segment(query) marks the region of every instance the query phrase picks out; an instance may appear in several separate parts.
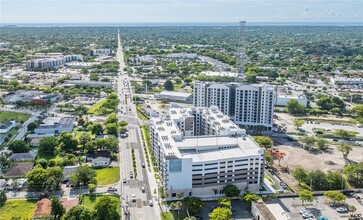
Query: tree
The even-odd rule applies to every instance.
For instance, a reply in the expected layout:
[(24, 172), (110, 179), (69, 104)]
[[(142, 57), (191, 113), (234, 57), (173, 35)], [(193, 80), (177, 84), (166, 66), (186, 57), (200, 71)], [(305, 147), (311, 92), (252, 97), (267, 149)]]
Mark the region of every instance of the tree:
[(240, 194), (241, 190), (237, 188), (237, 186), (230, 184), (229, 184), (225, 186), (224, 185), (223, 189), (225, 196), (229, 198), (234, 197), (238, 197)]
[(111, 113), (108, 117), (105, 123), (105, 124), (116, 123), (117, 123), (118, 120), (117, 119), (116, 113)]
[(317, 190), (324, 190), (329, 189), (329, 182), (326, 175), (323, 171), (319, 170), (314, 170), (316, 171), (309, 172), (308, 175), (306, 184), (311, 184), (312, 188), (312, 189)]
[(305, 120), (299, 119), (295, 119), (293, 122), (295, 127), (298, 129), (305, 123)]
[(198, 220), (196, 217), (192, 216), (188, 217), (186, 217), (182, 220)]
[(331, 199), (334, 203), (336, 202), (340, 202), (340, 203), (345, 201), (346, 200), (346, 196), (343, 194), (337, 191), (326, 191), (325, 193), (324, 191), (324, 196), (328, 198), (329, 199)]
[(56, 197), (52, 197), (51, 200), (51, 219), (54, 220), (60, 220), (63, 215), (64, 215), (66, 211), (65, 209), (58, 198)]
[(173, 91), (174, 90), (174, 86), (171, 80), (166, 80), (164, 83), (164, 88), (168, 91)]
[(362, 188), (363, 186), (363, 161), (359, 163), (354, 165), (354, 164), (347, 165), (344, 169), (344, 173), (348, 176), (348, 180), (351, 185), (355, 186), (355, 188)]
[(261, 147), (268, 148), (272, 147), (273, 142), (272, 141), (270, 137), (266, 136), (255, 136), (254, 138), (255, 142), (259, 144)]
[(90, 139), (92, 139), (90, 134), (86, 132), (82, 132), (80, 136), (79, 137), (79, 142), (82, 146), (84, 150), (86, 145), (86, 144), (92, 140)]
[(193, 213), (197, 212), (205, 206), (204, 202), (199, 198), (197, 197), (191, 197), (189, 196), (183, 199), (183, 204), (187, 207), (188, 211)]
[(212, 220), (231, 220), (232, 215), (232, 211), (228, 208), (224, 207), (216, 207), (209, 215), (209, 219)]
[(106, 125), (106, 130), (107, 134), (109, 134), (113, 135), (118, 136), (118, 127), (116, 123), (110, 123)]
[(60, 135), (58, 140), (62, 150), (66, 151), (64, 152), (70, 153), (74, 152), (77, 148), (78, 143), (77, 139), (74, 138), (72, 134), (66, 131), (63, 131)]
[(345, 158), (345, 160), (348, 156), (350, 152), (351, 150), (352, 152), (352, 146), (351, 146), (347, 144), (342, 144), (338, 146), (337, 149), (343, 153), (343, 158)]
[(297, 167), (297, 168), (293, 170), (292, 175), (295, 178), (300, 182), (302, 182), (306, 183), (308, 180), (308, 174), (305, 169), (301, 167)]
[(90, 183), (96, 184), (96, 171), (87, 165), (83, 165), (78, 167), (76, 173), (70, 175), (70, 181), (74, 184), (78, 186), (82, 184), (83, 186), (87, 186)]
[(361, 104), (362, 105), (357, 105), (351, 109), (351, 112), (355, 114), (359, 117), (363, 118), (363, 105)]
[(273, 157), (269, 151), (268, 150), (265, 154), (265, 161), (268, 166), (272, 166), (273, 164)]
[(290, 114), (295, 115), (301, 115), (306, 113), (306, 107), (302, 104), (300, 104), (297, 100), (293, 99), (291, 100), (287, 103), (287, 109)]
[(108, 150), (111, 152), (118, 152), (119, 147), (118, 144), (118, 139), (114, 136), (109, 136), (105, 138), (106, 148)]
[(4, 190), (1, 190), (0, 193), (0, 207), (4, 206), (7, 200), (7, 198), (6, 194)]
[(94, 219), (99, 220), (105, 220), (103, 219), (112, 220), (119, 220), (120, 218), (120, 216), (117, 211), (118, 205), (116, 201), (111, 199), (111, 198), (106, 196), (102, 196), (96, 204), (94, 208)]
[(39, 142), (39, 144), (38, 148), (39, 152), (49, 154), (54, 154), (54, 151), (55, 149), (58, 144), (58, 139), (55, 137), (44, 137), (46, 138), (42, 138)]
[(49, 191), (54, 191), (60, 188), (60, 183), (62, 182), (63, 178), (63, 170), (59, 167), (53, 167), (47, 170), (47, 178), (45, 182), (45, 189)]
[(329, 183), (329, 189), (338, 189), (342, 190), (346, 188), (347, 184), (346, 178), (339, 172), (329, 171), (328, 172), (326, 175), (327, 179)]
[(90, 125), (88, 129), (90, 130), (92, 134), (99, 135), (103, 134), (103, 128), (101, 124), (99, 123), (94, 123)]
[(99, 81), (99, 76), (95, 73), (91, 73), (90, 76), (90, 80), (95, 81)]
[(304, 202), (306, 201), (308, 202), (312, 202), (313, 200), (313, 193), (311, 191), (304, 189), (302, 190), (300, 190), (299, 193), (299, 198), (302, 202), (303, 207), (304, 206)]
[(126, 127), (128, 124), (129, 123), (123, 120), (119, 122), (119, 126), (122, 127)]
[(300, 138), (300, 140), (303, 144), (304, 142), (304, 147), (309, 148), (310, 148), (315, 144), (315, 140), (316, 141), (314, 136), (310, 136), (304, 135), (304, 136)]
[(257, 201), (262, 198), (261, 197), (261, 196), (251, 193), (246, 193), (242, 198), (242, 200), (246, 202), (246, 203), (250, 203), (256, 201)]
[(37, 126), (38, 125), (34, 122), (32, 122), (27, 125), (27, 130), (33, 132), (34, 130)]
[(341, 110), (345, 109), (345, 104), (343, 100), (338, 97), (334, 96), (331, 100), (333, 105), (333, 108), (337, 108)]
[(333, 132), (334, 137), (335, 136), (342, 139), (347, 140), (355, 137), (356, 136), (354, 132), (352, 131), (348, 131), (343, 129), (339, 129)]
[(321, 107), (321, 109), (326, 110), (331, 110), (333, 108), (333, 104), (331, 99), (330, 98), (326, 96), (321, 96), (323, 97), (320, 97), (316, 103), (317, 105)]
[(82, 205), (78, 205), (73, 207), (63, 216), (63, 220), (92, 220), (93, 218), (92, 219), (93, 214), (91, 210), (88, 208)]
[(96, 185), (94, 184), (88, 184), (89, 193), (92, 194), (96, 191)]
[(358, 209), (354, 206), (352, 205), (351, 204), (348, 208), (348, 211), (351, 212), (351, 215)]
[(11, 142), (8, 148), (10, 150), (14, 153), (24, 153), (29, 152), (29, 146), (25, 141), (19, 140), (13, 140), (15, 141)]
[(221, 206), (230, 208), (231, 206), (231, 200), (227, 198), (220, 198), (218, 201), (218, 202)]
[(36, 160), (36, 164), (42, 165), (41, 166), (45, 169), (46, 169), (48, 165), (48, 161), (47, 160), (43, 158), (40, 158)]
[(83, 126), (85, 124), (85, 120), (81, 117), (80, 117), (77, 122), (78, 126)]
[(324, 150), (328, 148), (328, 141), (327, 141), (323, 138), (318, 137), (317, 139), (316, 137), (316, 146), (317, 146), (319, 150)]
[(32, 188), (43, 188), (48, 177), (48, 173), (47, 170), (46, 170), (39, 165), (32, 170), (28, 172), (26, 176), (28, 185)]

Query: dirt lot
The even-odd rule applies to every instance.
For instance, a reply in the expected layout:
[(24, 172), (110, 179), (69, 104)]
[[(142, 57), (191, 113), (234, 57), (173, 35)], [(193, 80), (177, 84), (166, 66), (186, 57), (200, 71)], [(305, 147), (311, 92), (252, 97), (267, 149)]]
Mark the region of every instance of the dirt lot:
[[(324, 171), (332, 170), (337, 171), (341, 171), (346, 163), (342, 156), (342, 154), (340, 151), (336, 150), (334, 146), (327, 150), (322, 152), (315, 152), (306, 150), (300, 147), (288, 146), (282, 145), (278, 147), (280, 152), (286, 153), (286, 155), (281, 161), (281, 166), (285, 166), (288, 165), (290, 172), (295, 168), (300, 166), (310, 171), (318, 169)], [(348, 159), (359, 162), (363, 159), (363, 147), (353, 147), (353, 151), (350, 152)], [(294, 190), (298, 189), (296, 180), (289, 173), (285, 173), (279, 172), (279, 176)], [(275, 168), (279, 171), (278, 161), (275, 161)]]

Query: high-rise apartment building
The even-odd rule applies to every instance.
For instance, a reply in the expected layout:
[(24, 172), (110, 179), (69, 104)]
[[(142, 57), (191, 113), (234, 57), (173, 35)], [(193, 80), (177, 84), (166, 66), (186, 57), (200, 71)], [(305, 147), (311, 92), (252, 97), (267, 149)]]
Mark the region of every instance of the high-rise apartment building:
[(252, 128), (261, 127), (270, 130), (273, 126), (273, 118), (275, 98), (275, 90), (274, 86), (268, 85), (250, 85), (235, 83), (223, 83), (195, 82), (193, 96), (193, 105), (196, 107), (204, 107), (217, 106), (221, 112), (229, 116), (236, 124), (248, 126)]
[(152, 117), (150, 129), (151, 141), (160, 176), (169, 198), (176, 198), (177, 193), (181, 193), (185, 196), (218, 195), (223, 194), (223, 187), (228, 184), (233, 184), (243, 191), (247, 186), (250, 191), (258, 192), (262, 183), (264, 174), (264, 155), (265, 151), (254, 142), (252, 137), (247, 135), (245, 129), (241, 129), (234, 123), (215, 106), (208, 108), (184, 108), (176, 106), (172, 106), (166, 115), (162, 116)]

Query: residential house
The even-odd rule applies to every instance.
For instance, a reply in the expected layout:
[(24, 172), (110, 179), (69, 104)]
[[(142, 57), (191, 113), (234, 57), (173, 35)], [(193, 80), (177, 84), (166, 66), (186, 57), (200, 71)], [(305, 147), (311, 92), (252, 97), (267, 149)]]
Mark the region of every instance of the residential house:
[(75, 166), (65, 166), (63, 169), (63, 181), (68, 181), (70, 176), (72, 173), (76, 173), (77, 170), (79, 166), (77, 165)]
[(33, 169), (33, 162), (27, 162), (23, 163), (15, 163), (9, 168), (8, 172), (4, 174), (4, 177), (7, 178), (12, 178), (25, 177), (28, 172)]
[(111, 156), (110, 152), (106, 151), (96, 151), (98, 152), (91, 153), (87, 153), (86, 156), (86, 161), (91, 164), (92, 167), (107, 167), (110, 165), (111, 161)]
[(50, 217), (51, 211), (51, 200), (48, 199), (48, 198), (44, 198), (37, 202), (37, 203), (32, 216), (32, 220), (48, 219)]
[(13, 153), (9, 158), (10, 160), (15, 161), (34, 161), (36, 157), (36, 153), (35, 151), (31, 151), (27, 153)]
[(15, 127), (17, 123), (16, 122), (15, 120), (7, 120), (0, 123), (0, 133), (4, 134), (8, 132), (14, 127)]

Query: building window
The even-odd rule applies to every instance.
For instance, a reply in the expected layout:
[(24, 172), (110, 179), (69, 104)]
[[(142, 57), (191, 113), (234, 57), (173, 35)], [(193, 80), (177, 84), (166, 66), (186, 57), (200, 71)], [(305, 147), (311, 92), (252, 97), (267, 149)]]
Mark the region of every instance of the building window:
[(181, 172), (182, 170), (182, 161), (180, 159), (176, 159), (174, 160), (169, 160), (169, 172)]

